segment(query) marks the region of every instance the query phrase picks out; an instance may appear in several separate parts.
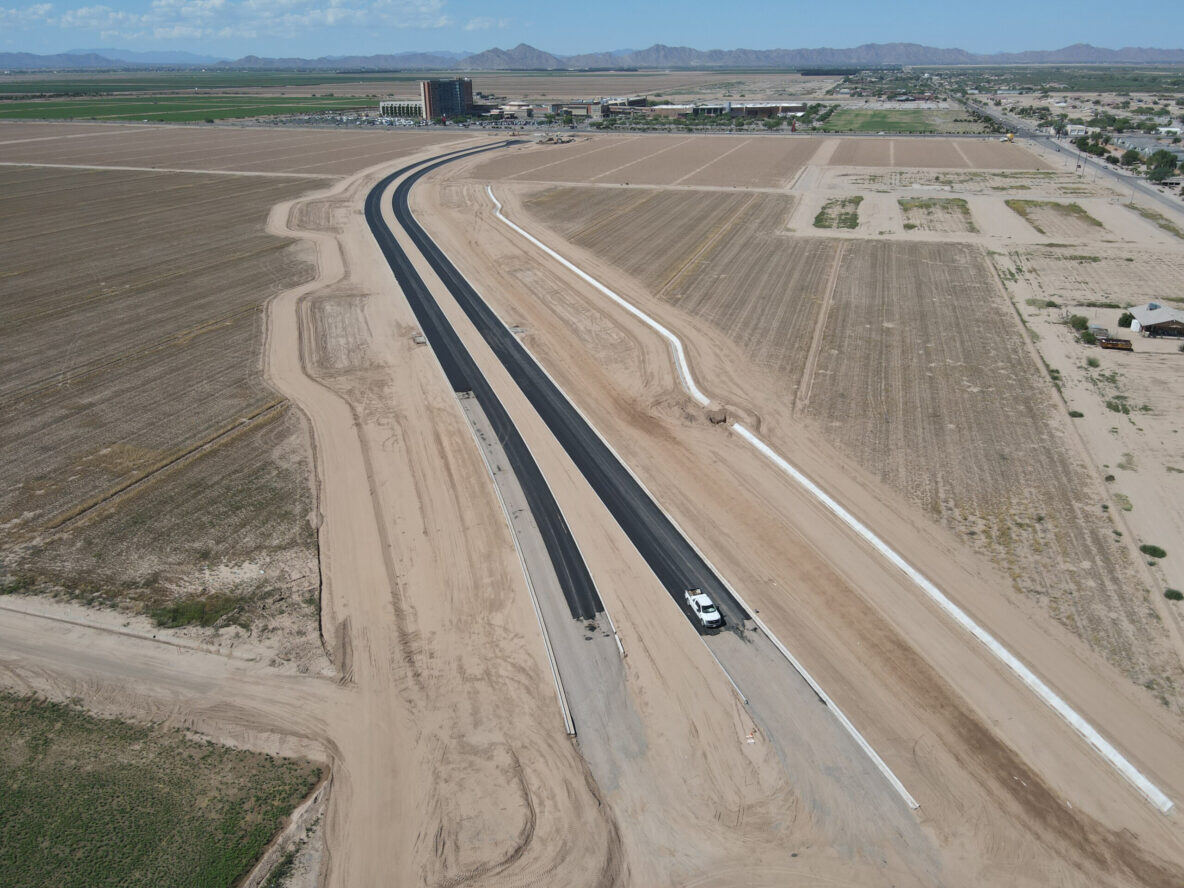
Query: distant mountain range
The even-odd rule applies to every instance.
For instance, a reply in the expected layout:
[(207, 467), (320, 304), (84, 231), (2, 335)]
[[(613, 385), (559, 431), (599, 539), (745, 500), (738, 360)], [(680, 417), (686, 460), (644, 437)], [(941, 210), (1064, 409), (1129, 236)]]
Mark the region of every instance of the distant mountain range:
[(593, 68), (666, 69), (861, 67), (894, 65), (1113, 64), (1184, 64), (1184, 50), (1135, 47), (1108, 49), (1080, 43), (1057, 50), (985, 54), (906, 43), (867, 44), (847, 49), (701, 50), (657, 44), (642, 50), (621, 50), (559, 57), (523, 43), (507, 50), (496, 47), (476, 54), (438, 51), (361, 56), (330, 56), (313, 59), (245, 57), (237, 60), (222, 60), (180, 52), (136, 52), (112, 49), (76, 51), (54, 55), (0, 52), (0, 69), (22, 70), (213, 66), (227, 69), (314, 70), (567, 70)]
[(65, 54), (71, 56), (97, 56), (115, 61), (158, 66), (204, 66), (226, 61), (224, 57), (207, 56), (181, 51), (136, 51), (113, 48), (97, 48), (68, 50)]

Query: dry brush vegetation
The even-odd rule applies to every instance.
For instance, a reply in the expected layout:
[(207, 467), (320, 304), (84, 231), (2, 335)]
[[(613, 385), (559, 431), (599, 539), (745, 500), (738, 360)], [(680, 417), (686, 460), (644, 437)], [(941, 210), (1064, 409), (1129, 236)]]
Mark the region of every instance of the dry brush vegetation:
[[(809, 391), (805, 414), (834, 445), (993, 560), (1010, 576), (1016, 591), (1043, 603), (1051, 614), (1136, 681), (1162, 681), (1166, 638), (1106, 515), (1097, 509), (1107, 496), (1070, 445), (1054, 390), (1027, 347), (1023, 333), (982, 249), (968, 245), (839, 240), (783, 234), (789, 200), (772, 195), (651, 192), (599, 194), (592, 189), (552, 188), (528, 198), (526, 206), (540, 223), (618, 266), (676, 309), (713, 324), (743, 348), (758, 367), (775, 372), (777, 391), (753, 392), (759, 410), (794, 401), (795, 392)], [(834, 286), (812, 379), (803, 380), (809, 343), (830, 286)]]
[(962, 198), (930, 198), (909, 197), (897, 199), (904, 218), (904, 229), (909, 230), (918, 229), (927, 231), (961, 233), (974, 233), (978, 230), (973, 221), (967, 201)]

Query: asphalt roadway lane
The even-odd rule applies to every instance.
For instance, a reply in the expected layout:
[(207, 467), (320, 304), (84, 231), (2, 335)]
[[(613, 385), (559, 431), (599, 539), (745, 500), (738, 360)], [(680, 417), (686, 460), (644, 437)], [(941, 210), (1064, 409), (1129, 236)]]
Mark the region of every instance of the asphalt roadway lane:
[[(419, 164), (412, 164), (385, 177), (368, 194), (365, 205), (365, 217), (453, 390), (458, 393), (470, 392), (480, 405), (503, 448), (512, 469), (520, 482), (557, 576), (573, 620), (591, 620), (603, 611), (603, 605), (581, 554), (547, 483), (520, 434), (469, 353), (435, 301), (426, 285), (381, 217), (381, 196), (392, 182)], [(505, 142), (488, 147), (464, 150), (429, 159), (431, 169), (458, 157), (481, 153), (503, 147)]]
[[(456, 158), (450, 157), (429, 163), (404, 179), (395, 190), (393, 201), (394, 216), (434, 270), (658, 578), (681, 608), (685, 590), (698, 588), (709, 594), (720, 608), (729, 627), (740, 630), (749, 615), (701, 555), (569, 401), (564, 394), (414, 219), (408, 204), (409, 191), (422, 176)], [(367, 214), (370, 219), (369, 199), (378, 200), (382, 184), (369, 195)], [(546, 484), (541, 476), (529, 483)], [(447, 323), (432, 303), (443, 324)]]

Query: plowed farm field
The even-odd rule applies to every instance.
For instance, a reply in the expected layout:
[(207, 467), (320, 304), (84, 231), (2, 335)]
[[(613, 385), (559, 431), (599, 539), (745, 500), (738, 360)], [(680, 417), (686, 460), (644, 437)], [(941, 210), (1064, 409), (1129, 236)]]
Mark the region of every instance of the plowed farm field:
[(0, 163), (17, 163), (145, 167), (190, 170), (266, 172), (322, 176), (345, 175), (428, 146), (472, 138), (466, 134), (431, 132), (345, 132), (221, 126), (127, 127), (36, 124), (11, 125), (0, 128)]
[(859, 139), (843, 139), (829, 161), (834, 166), (1024, 170), (1044, 170), (1048, 167), (1037, 157), (1019, 145), (978, 139)]
[(490, 160), (474, 168), (472, 176), (479, 179), (611, 184), (756, 187), (777, 188), (787, 185), (825, 141), (820, 139), (743, 136), (703, 136), (641, 135), (637, 136), (599, 136), (556, 145), (546, 144), (524, 146), (505, 153), (500, 152)]
[(1010, 251), (1007, 257), (997, 256), (996, 261), (1001, 269), (1020, 268), (1044, 298), (1069, 302), (1080, 299), (1126, 306), (1145, 304), (1150, 301), (1165, 301), (1179, 305), (1184, 304), (1180, 281), (1184, 279), (1184, 256), (1177, 252), (1123, 249), (1120, 254), (1115, 249), (1037, 248)]
[(538, 228), (548, 228), (627, 272), (675, 310), (709, 322), (741, 347), (755, 366), (773, 373), (772, 389), (751, 392), (759, 411), (795, 409), (840, 450), (990, 558), (1010, 576), (1015, 591), (1044, 604), (1055, 617), (1137, 681), (1152, 679), (1164, 635), (1151, 608), (1136, 589), (1131, 563), (1100, 506), (1107, 494), (1074, 451), (1055, 391), (1035, 360), (981, 247), (957, 243), (885, 242), (783, 235), (789, 202), (774, 195), (550, 188), (524, 201)]
[[(6, 458), (0, 466), (0, 557), (7, 559), (17, 544), (39, 540), (8, 566), (72, 592), (118, 597), (131, 586), (159, 605), (171, 581), (188, 588), (181, 575), (214, 556), (234, 562), (225, 581), (204, 584), (238, 595), (299, 565), (305, 576), (316, 549), (305, 518), (309, 507), (300, 428), (261, 377), (262, 304), (280, 288), (298, 282), (312, 271), (287, 242), (262, 231), (271, 205), (322, 184), (317, 180), (142, 172), (0, 167), (0, 405), (5, 417), (0, 439)], [(234, 572), (254, 557), (263, 557), (246, 586)], [(133, 515), (119, 509), (134, 503)]]

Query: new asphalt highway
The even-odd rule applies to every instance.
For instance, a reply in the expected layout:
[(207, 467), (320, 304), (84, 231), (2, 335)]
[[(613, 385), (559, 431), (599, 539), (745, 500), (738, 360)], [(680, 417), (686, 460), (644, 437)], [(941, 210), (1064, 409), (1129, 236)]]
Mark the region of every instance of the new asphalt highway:
[[(410, 191), (421, 177), (462, 155), (455, 154), (428, 161), (398, 184), (393, 195), (393, 215), (476, 328), (671, 596), (682, 606), (684, 591), (697, 588), (707, 592), (717, 603), (729, 625), (738, 629), (749, 615), (711, 567), (529, 353), (416, 221), (407, 203)], [(473, 390), (507, 442), (507, 452), (517, 448), (518, 434), (426, 287), (381, 218), (379, 201), (384, 190), (401, 172), (382, 180), (368, 196), (366, 214), (370, 225), (456, 391)], [(515, 468), (531, 499), (537, 521), (551, 524), (552, 558), (562, 559), (574, 584), (569, 600), (595, 594), (582, 563), (569, 550), (570, 534), (536, 465), (522, 445)]]
[[(365, 205), (365, 217), (453, 390), (458, 393), (471, 392), (482, 408), (501, 444), (513, 471), (519, 480), (557, 576), (573, 618), (590, 620), (603, 611), (603, 606), (582, 556), (546, 481), (517, 429), (390, 229), (382, 219), (381, 198), (391, 183), (418, 165), (412, 164), (385, 177), (369, 192)], [(429, 170), (454, 159), (502, 147), (504, 142), (484, 148), (451, 153), (432, 158)], [(400, 186), (406, 213), (405, 190), (410, 179)], [(405, 219), (400, 217), (400, 223), (407, 227)]]

